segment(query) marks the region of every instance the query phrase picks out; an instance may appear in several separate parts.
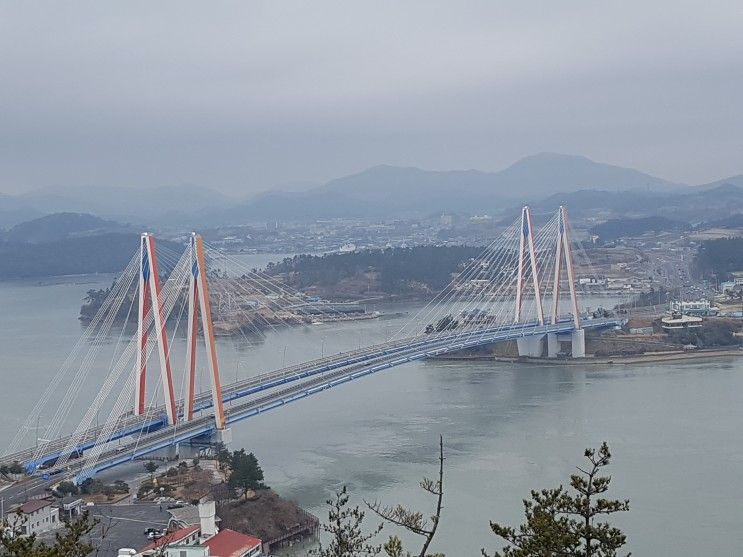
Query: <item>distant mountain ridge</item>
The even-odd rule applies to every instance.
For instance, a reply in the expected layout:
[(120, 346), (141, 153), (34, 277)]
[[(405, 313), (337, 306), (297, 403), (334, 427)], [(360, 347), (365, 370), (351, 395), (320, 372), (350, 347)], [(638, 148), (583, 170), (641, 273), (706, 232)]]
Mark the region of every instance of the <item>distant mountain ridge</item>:
[(743, 212), (743, 187), (727, 183), (723, 180), (721, 185), (706, 189), (695, 187), (673, 192), (635, 191), (630, 195), (625, 192), (615, 192), (588, 190), (552, 195), (534, 204), (534, 208), (541, 210), (550, 210), (559, 205), (568, 206), (571, 214), (599, 216), (609, 219), (617, 217), (634, 218), (653, 216), (665, 217), (675, 220), (682, 220), (688, 223), (695, 224), (722, 218)]
[(458, 211), (497, 212), (506, 206), (533, 200), (559, 192), (587, 189), (672, 191), (685, 188), (684, 184), (678, 184), (632, 169), (595, 162), (583, 156), (542, 153), (519, 160), (501, 171), (457, 170), (439, 171), (384, 165), (375, 166), (361, 172), (332, 180), (321, 186), (299, 193), (268, 192), (236, 206), (230, 212), (230, 218), (240, 215), (263, 216), (278, 219), (310, 218), (344, 216), (352, 217), (425, 215), (441, 211)]
[(169, 215), (193, 215), (208, 208), (222, 208), (233, 204), (235, 200), (213, 189), (187, 184), (148, 188), (120, 187), (74, 186), (48, 187), (13, 196), (0, 194), (0, 217), (5, 216), (0, 222), (0, 227), (9, 227), (26, 219), (14, 217), (17, 214), (40, 216), (44, 214), (61, 213), (88, 213), (119, 220), (141, 223)]
[(536, 205), (551, 204), (552, 208), (563, 202), (578, 210), (601, 209), (611, 214), (626, 211), (638, 216), (665, 215), (662, 211), (651, 211), (647, 204), (667, 204), (671, 210), (684, 198), (682, 205), (703, 192), (726, 196), (732, 204), (739, 204), (739, 188), (743, 188), (743, 174), (692, 188), (633, 169), (596, 162), (584, 156), (543, 153), (526, 157), (499, 171), (461, 170), (442, 171), (383, 165), (331, 180), (323, 185), (291, 191), (270, 190), (239, 201), (210, 189), (189, 185), (145, 189), (80, 187), (48, 188), (17, 196), (0, 196), (0, 227), (7, 227), (21, 221), (19, 210), (27, 216), (64, 211), (92, 213), (108, 218), (140, 224), (152, 223), (203, 226), (277, 220), (313, 220), (329, 218), (399, 218), (430, 215), (445, 211), (497, 214), (526, 202)]
[(134, 232), (130, 226), (107, 220), (102, 219), (90, 214), (65, 212), (67, 213), (55, 213), (15, 225), (2, 236), (5, 241), (21, 243), (38, 243), (53, 242), (70, 238), (106, 233), (119, 232)]

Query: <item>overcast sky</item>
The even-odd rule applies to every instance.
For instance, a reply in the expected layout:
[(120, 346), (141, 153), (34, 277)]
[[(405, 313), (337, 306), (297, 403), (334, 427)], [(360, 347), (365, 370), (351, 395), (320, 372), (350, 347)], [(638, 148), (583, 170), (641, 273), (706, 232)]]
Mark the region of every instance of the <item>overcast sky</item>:
[(378, 1), (298, 2), (264, 1), (70, 1), (2, 0), (0, 12), (0, 191), (11, 193), (53, 185), (161, 185), (193, 183), (244, 194), (291, 182), (319, 182), (381, 163), (437, 169), (474, 168), (496, 171), (521, 157), (543, 151), (582, 154), (599, 161), (635, 167), (671, 180), (699, 183), (743, 172), (743, 2), (624, 1)]

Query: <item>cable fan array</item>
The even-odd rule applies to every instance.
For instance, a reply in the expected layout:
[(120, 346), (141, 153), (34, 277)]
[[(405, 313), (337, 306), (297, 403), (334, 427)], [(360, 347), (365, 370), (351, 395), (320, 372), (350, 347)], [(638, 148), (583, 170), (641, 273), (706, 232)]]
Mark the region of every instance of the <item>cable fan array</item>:
[[(28, 464), (30, 472), (41, 462), (61, 467), (77, 461), (81, 478), (95, 469), (101, 457), (126, 436), (125, 450), (135, 452), (140, 440), (151, 431), (169, 426), (174, 440), (183, 424), (193, 419), (194, 408), (208, 408), (211, 400), (216, 417), (223, 400), (215, 361), (210, 363), (213, 389), (194, 392), (194, 355), (191, 351), (198, 327), (194, 318), (194, 280), (208, 278), (209, 288), (209, 335), (223, 333), (252, 343), (272, 332), (318, 322), (338, 322), (349, 318), (333, 304), (310, 297), (262, 271), (250, 268), (244, 261), (198, 239), (202, 257), (210, 262), (196, 261), (193, 241), (180, 253), (163, 246), (156, 251), (164, 273), (158, 274), (153, 237), (145, 235), (150, 251), (144, 259), (142, 248), (134, 255), (107, 294), (81, 336), (2, 456)], [(334, 354), (256, 375), (247, 380), (225, 386), (224, 393), (253, 392), (316, 375), (324, 369), (341, 369), (383, 360), (386, 349), (399, 353), (433, 347), (438, 353), (453, 346), (473, 346), (473, 340), (492, 338), (495, 331), (526, 332), (543, 325), (570, 322), (581, 328), (566, 211), (540, 216), (541, 225), (537, 229), (526, 206), (519, 217), (477, 257), (467, 261), (442, 291), (380, 345), (360, 346), (356, 351)], [(46, 408), (57, 406), (33, 449), (20, 449)], [(160, 278), (154, 290), (150, 284), (150, 310), (142, 312), (143, 274), (150, 270)], [(163, 373), (147, 376), (143, 371), (154, 352), (158, 354)], [(169, 370), (182, 370), (174, 382)], [(561, 299), (561, 291), (569, 291), (571, 296)], [(134, 402), (136, 392), (143, 396)], [(103, 377), (101, 384), (92, 377)]]

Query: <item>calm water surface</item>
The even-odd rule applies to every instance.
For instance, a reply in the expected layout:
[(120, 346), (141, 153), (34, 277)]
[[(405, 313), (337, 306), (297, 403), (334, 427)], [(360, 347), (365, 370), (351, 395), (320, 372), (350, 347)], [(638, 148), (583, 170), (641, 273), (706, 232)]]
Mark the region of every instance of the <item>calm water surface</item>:
[[(521, 518), (521, 500), (532, 488), (551, 487), (565, 481), (581, 459), (583, 448), (608, 440), (614, 453), (613, 494), (631, 500), (631, 512), (616, 520), (628, 535), (634, 555), (736, 555), (743, 546), (743, 479), (737, 477), (743, 466), (743, 360), (600, 367), (521, 366), (497, 363), (414, 363), (352, 383), (237, 425), (234, 429), (235, 446), (244, 446), (258, 454), (271, 487), (324, 517), (324, 501), (336, 487), (347, 484), (356, 502), (379, 499), (391, 503), (402, 502), (429, 512), (431, 503), (416, 485), (421, 476), (435, 474), (437, 434), (444, 434), (446, 449), (446, 497), (443, 521), (435, 548), (453, 556), (479, 555), (480, 547), (495, 548), (495, 540), (488, 532), (488, 519), (514, 523)], [(85, 290), (110, 284), (108, 275), (36, 282), (0, 283), (0, 443), (6, 445), (79, 336), (81, 329), (76, 317)], [(287, 364), (384, 339), (400, 327), (402, 317), (339, 325), (323, 325), (270, 332), (263, 340), (245, 337), (219, 340), (219, 353), (225, 382)], [(102, 364), (94, 368), (67, 420), (71, 423), (85, 411), (84, 399), (94, 394), (108, 368)], [(40, 417), (40, 437), (49, 418)]]

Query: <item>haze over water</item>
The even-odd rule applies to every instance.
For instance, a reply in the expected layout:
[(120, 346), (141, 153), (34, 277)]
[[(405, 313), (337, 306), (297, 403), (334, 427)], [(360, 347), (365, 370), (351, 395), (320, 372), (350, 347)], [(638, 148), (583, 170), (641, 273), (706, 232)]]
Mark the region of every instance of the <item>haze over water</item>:
[[(416, 486), (419, 478), (436, 474), (436, 439), (441, 432), (446, 444), (445, 510), (435, 549), (454, 557), (479, 555), (480, 547), (495, 548), (497, 540), (489, 534), (488, 520), (517, 524), (522, 515), (521, 501), (531, 489), (566, 483), (574, 465), (581, 464), (583, 448), (608, 441), (614, 455), (612, 496), (631, 499), (631, 511), (616, 520), (629, 536), (628, 549), (636, 555), (734, 555), (743, 544), (743, 480), (738, 473), (743, 463), (743, 360), (731, 360), (604, 367), (576, 366), (532, 366), (497, 363), (416, 362), (357, 381), (238, 424), (233, 428), (235, 445), (257, 453), (270, 486), (324, 519), (324, 500), (338, 487), (347, 483), (356, 503), (363, 499), (408, 504), (428, 513), (431, 503)], [(78, 309), (87, 288), (110, 285), (110, 277), (75, 278), (57, 281), (0, 283), (0, 405), (4, 410), (0, 428), (0, 446), (7, 443), (79, 337)], [(249, 339), (220, 339), (218, 348), (225, 383), (264, 370), (381, 340), (399, 328), (403, 318), (307, 327), (268, 333), (264, 342), (251, 343)], [(94, 394), (106, 370), (94, 368), (84, 390)], [(80, 406), (71, 413), (79, 416), (86, 409)]]

